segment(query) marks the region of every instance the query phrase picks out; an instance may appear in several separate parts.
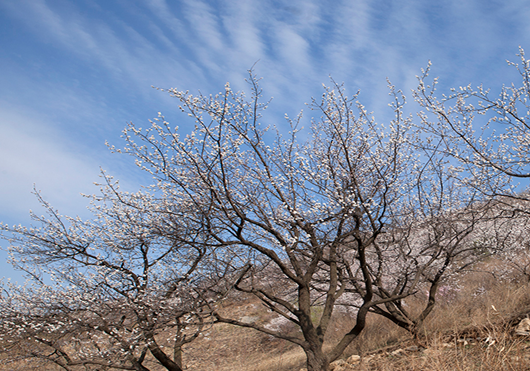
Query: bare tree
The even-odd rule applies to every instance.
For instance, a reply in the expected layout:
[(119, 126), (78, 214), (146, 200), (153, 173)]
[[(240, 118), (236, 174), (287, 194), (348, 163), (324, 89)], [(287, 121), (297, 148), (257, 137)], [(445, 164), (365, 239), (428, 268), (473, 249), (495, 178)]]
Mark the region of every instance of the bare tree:
[(389, 319), (409, 331), (417, 338), (423, 337), (423, 324), (434, 308), (440, 292), (458, 284), (458, 279), (461, 274), (473, 269), (477, 263), (505, 250), (505, 244), (511, 236), (511, 218), (505, 218), (498, 214), (495, 199), (485, 198), (481, 192), (462, 185), (456, 178), (449, 176), (452, 172), (439, 162), (433, 162), (435, 158), (431, 157), (422, 172), (408, 209), (407, 217), (395, 217), (387, 234), (379, 243), (386, 250), (393, 251), (394, 259), (380, 259), (391, 265), (383, 270), (378, 267), (378, 278), (376, 288), (380, 297), (389, 297), (393, 294), (410, 291), (421, 293), (420, 297), (425, 297), (423, 309), (418, 313), (412, 313), (407, 307), (406, 301), (402, 298), (379, 305), (373, 306), (370, 310)]
[[(156, 183), (146, 191), (133, 194), (122, 193), (108, 177), (100, 199), (94, 198), (95, 219), (91, 222), (61, 217), (47, 205), (51, 218), (37, 218), (43, 225), (42, 229), (11, 228), (15, 262), (34, 266), (48, 265), (60, 284), (51, 289), (34, 273), (39, 291), (18, 290), (45, 299), (23, 311), (22, 298), (14, 293), (3, 295), (3, 329), (12, 338), (32, 338), (38, 345), (31, 355), (48, 359), (69, 370), (80, 364), (144, 370), (148, 352), (168, 370), (180, 370), (181, 345), (198, 334), (204, 321), (212, 320), (251, 328), (298, 345), (306, 352), (308, 371), (324, 371), (365, 328), (368, 312), (378, 313), (417, 334), (435, 304), (437, 290), (447, 275), (461, 271), (478, 259), (476, 251), (499, 248), (495, 234), (485, 242), (482, 234), (495, 218), (488, 212), (490, 199), (473, 184), (461, 182), (460, 171), (452, 167), (444, 151), (431, 151), (431, 142), (414, 129), (412, 118), (403, 116), (405, 97), (390, 85), (394, 117), (387, 126), (378, 124), (357, 100), (357, 94), (348, 98), (343, 86), (332, 81), (320, 100), (313, 100), (310, 108), (321, 117), (314, 119), (308, 132), (301, 129), (302, 116), (289, 120), (290, 130), (285, 136), (260, 122), (268, 103), (263, 103), (257, 78), (250, 71), (251, 98), (226, 86), (224, 91), (214, 96), (194, 95), (171, 88), (167, 91), (180, 102), (179, 108), (195, 120), (195, 130), (182, 137), (160, 114), (146, 130), (130, 125), (124, 130), (125, 149), (111, 149), (133, 155), (138, 166), (152, 175)], [(224, 315), (212, 304), (231, 288), (256, 296), (266, 307), (296, 327), (294, 334)], [(325, 352), (324, 345), (333, 314), (339, 306), (347, 307), (354, 323), (340, 340)], [(404, 307), (404, 299), (425, 289), (429, 292), (425, 307), (419, 317), (413, 317)], [(173, 327), (174, 356), (170, 356), (162, 346), (162, 333)], [(49, 318), (58, 318), (70, 326), (86, 329), (87, 337), (82, 337), (74, 327), (58, 327)], [(31, 332), (22, 325), (10, 327), (17, 317), (32, 323)], [(195, 325), (195, 332), (187, 334), (182, 328), (187, 325)], [(48, 290), (58, 298), (39, 293)]]
[[(226, 86), (225, 91), (214, 96), (193, 95), (170, 88), (169, 93), (180, 101), (180, 109), (195, 120), (196, 128), (182, 139), (161, 114), (146, 131), (131, 125), (125, 131), (126, 147), (123, 151), (134, 155), (139, 165), (158, 179), (158, 187), (174, 197), (173, 204), (186, 204), (201, 215), (210, 238), (222, 246), (237, 246), (253, 253), (256, 259), (247, 265), (234, 286), (238, 290), (255, 295), (271, 310), (299, 329), (297, 334), (289, 334), (256, 324), (215, 314), (218, 321), (251, 328), (300, 345), (306, 354), (308, 370), (325, 370), (365, 328), (367, 314), (371, 311), (391, 317), (408, 328), (416, 328), (432, 309), (437, 288), (445, 274), (470, 263), (472, 235), (478, 220), (487, 216), (483, 209), (469, 209), (472, 220), (456, 226), (457, 214), (450, 220), (447, 213), (480, 201), (480, 195), (466, 189), (454, 203), (448, 198), (452, 195), (436, 188), (450, 183), (451, 168), (441, 160), (417, 154), (417, 144), (421, 137), (411, 130), (412, 119), (403, 117), (404, 96), (390, 85), (395, 116), (388, 126), (378, 124), (357, 100), (357, 95), (348, 98), (341, 85), (335, 83), (325, 90), (321, 100), (314, 100), (310, 107), (322, 117), (312, 121), (310, 133), (300, 130), (301, 116), (289, 121), (290, 131), (285, 137), (259, 122), (267, 104), (262, 102), (258, 81), (251, 72), (249, 82), (253, 91), (250, 99)], [(338, 304), (356, 308), (352, 314), (355, 325), (326, 353), (323, 347), (332, 316)], [(419, 319), (408, 318), (401, 305), (403, 299), (418, 292), (425, 284), (431, 285), (428, 305)], [(281, 288), (268, 281), (265, 271), (280, 275)], [(438, 229), (423, 226), (425, 216), (438, 223)], [(318, 306), (321, 314), (316, 319), (311, 310)], [(433, 181), (429, 184), (424, 179), (428, 171)]]
[(147, 370), (153, 362), (171, 371), (182, 371), (182, 346), (191, 341), (212, 321), (212, 305), (224, 295), (231, 286), (223, 280), (233, 274), (234, 261), (227, 260), (229, 255), (216, 250), (205, 235), (199, 213), (184, 212), (186, 205), (167, 203), (162, 192), (140, 192), (131, 194), (120, 192), (116, 183), (104, 175), (105, 183), (100, 196), (93, 196), (94, 220), (88, 221), (61, 216), (39, 197), (49, 216), (45, 217), (32, 216), (41, 224), (41, 228), (9, 227), (2, 224), (4, 235), (11, 243), (12, 262), (19, 268), (25, 270), (32, 279), (24, 286), (5, 285), (0, 299), (0, 332), (4, 345), (2, 362), (30, 359), (53, 363), (67, 370), (96, 369)]
[(414, 92), (416, 100), (425, 111), (420, 113), (421, 129), (429, 140), (422, 142), (423, 148), (432, 153), (443, 153), (453, 158), (454, 165), (459, 167), (459, 180), (467, 187), (471, 187), (491, 198), (495, 198), (495, 210), (498, 216), (505, 220), (505, 231), (512, 232), (505, 237), (511, 242), (505, 245), (502, 255), (514, 269), (526, 274), (528, 270), (528, 246), (527, 227), (530, 210), (530, 200), (527, 180), (530, 176), (530, 62), (526, 60), (524, 50), (519, 48), (519, 63), (507, 62), (516, 69), (520, 78), (520, 84), (503, 85), (497, 95), (483, 85), (474, 88), (470, 85), (451, 90), (449, 94), (437, 95), (438, 78), (429, 79), (430, 65), (418, 79), (420, 84)]
[[(409, 331), (416, 337), (422, 336), (423, 324), (435, 306), (440, 289), (457, 281), (456, 276), (460, 273), (473, 268), (475, 264), (496, 253), (504, 251), (506, 241), (511, 237), (511, 218), (498, 215), (497, 202), (480, 191), (461, 182), (459, 178), (460, 171), (451, 165), (450, 157), (441, 152), (430, 152), (421, 146), (421, 131), (407, 137), (407, 145), (416, 153), (409, 160), (407, 191), (400, 194), (385, 212), (382, 230), (366, 249), (367, 260), (364, 264), (371, 275), (370, 287), (379, 302), (374, 301), (367, 310), (383, 316)], [(367, 284), (361, 275), (362, 271), (357, 252), (358, 243), (351, 239), (344, 242), (343, 250), (340, 254), (338, 268), (343, 277), (344, 295), (336, 301), (336, 305), (360, 310), (364, 304), (361, 298), (367, 293)], [(406, 298), (419, 293), (425, 297), (423, 309), (417, 315), (407, 310)], [(329, 269), (323, 269), (320, 280), (321, 285), (329, 279)], [(321, 293), (325, 292), (326, 285), (314, 288)]]
[(516, 68), (521, 78), (521, 86), (513, 84), (501, 88), (499, 94), (495, 96), (491, 94), (491, 90), (480, 86), (474, 88), (469, 85), (454, 89), (448, 94), (438, 98), (436, 94), (438, 79), (436, 78), (429, 82), (430, 65), (418, 78), (419, 86), (414, 92), (416, 100), (427, 112), (420, 112), (421, 124), (425, 132), (432, 134), (433, 141), (438, 144), (437, 148), (459, 160), (461, 165), (475, 177), (501, 183), (507, 187), (502, 195), (509, 195), (511, 178), (530, 178), (529, 142), (530, 122), (529, 110), (530, 84), (530, 62), (525, 59), (524, 49), (519, 49), (520, 64), (507, 62)]

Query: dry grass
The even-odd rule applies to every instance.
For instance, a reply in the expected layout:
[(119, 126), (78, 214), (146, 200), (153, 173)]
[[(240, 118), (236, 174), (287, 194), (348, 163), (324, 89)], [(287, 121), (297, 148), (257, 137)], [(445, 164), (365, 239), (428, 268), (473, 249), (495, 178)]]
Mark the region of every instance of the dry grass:
[(503, 329), (496, 331), (489, 330), (489, 334), (495, 341), (485, 342), (484, 338), (476, 339), (455, 337), (452, 342), (445, 342), (443, 338), (431, 339), (429, 348), (411, 351), (391, 351), (378, 354), (369, 361), (364, 361), (356, 368), (361, 370), (380, 371), (392, 370), (401, 371), (421, 371), (425, 370), (436, 371), (494, 371), (517, 370), (530, 370), (530, 343), (525, 339), (516, 339)]
[[(424, 337), (420, 344), (413, 342), (409, 335), (384, 319), (373, 315), (366, 330), (347, 350), (343, 358), (347, 358), (350, 354), (360, 354), (365, 361), (355, 368), (359, 370), (434, 371), (481, 371), (530, 370), (530, 337), (518, 337), (513, 334), (513, 326), (530, 313), (530, 284), (526, 282), (501, 282), (496, 280), (489, 273), (471, 273), (465, 277), (458, 289), (441, 298), (440, 303), (426, 323)], [(408, 301), (411, 311), (418, 310), (422, 299), (418, 297)]]
[[(512, 325), (530, 311), (530, 287), (529, 283), (499, 282), (490, 274), (477, 272), (468, 274), (457, 288), (445, 294), (425, 325), (425, 337), (419, 350), (398, 352), (400, 354), (392, 354), (395, 350), (416, 345), (410, 335), (389, 321), (376, 315), (369, 316), (367, 327), (360, 337), (348, 347), (343, 357), (345, 359), (356, 353), (367, 359), (374, 358), (357, 366), (358, 370), (429, 370), (433, 371), (450, 370), (530, 370), (530, 339), (515, 337), (512, 332)], [(299, 348), (251, 330), (234, 328), (224, 325), (217, 325), (206, 342), (203, 338), (188, 348), (189, 370), (205, 370), (217, 365), (216, 370), (297, 371), (304, 365), (304, 354)], [(329, 346), (334, 345), (353, 323), (349, 315), (338, 313), (328, 333), (327, 339)], [(410, 312), (419, 311), (424, 299), (421, 295), (408, 301)], [(256, 317), (263, 309), (257, 302), (253, 302)], [(484, 340), (489, 337), (496, 341), (489, 345)], [(234, 314), (241, 315), (247, 308), (242, 307), (241, 312)]]
[[(277, 339), (249, 328), (240, 328), (225, 324), (217, 324), (184, 349), (184, 362), (189, 370), (197, 371), (208, 370), (228, 371), (237, 370), (244, 370), (267, 371), (272, 370), (285, 371), (300, 370), (305, 360), (304, 354), (300, 348), (286, 341)], [(239, 319), (246, 317), (250, 319), (255, 319), (257, 324), (264, 325), (277, 316), (267, 311), (256, 299), (246, 298), (242, 301), (234, 301), (225, 303), (221, 313)], [(296, 330), (288, 325), (283, 325), (282, 330), (287, 332)]]
[[(475, 371), (530, 370), (530, 338), (516, 337), (512, 330), (515, 323), (530, 312), (530, 283), (515, 280), (499, 282), (491, 274), (476, 272), (467, 275), (460, 280), (461, 284), (444, 292), (438, 305), (426, 322), (424, 337), (420, 344), (415, 343), (407, 332), (384, 318), (374, 315), (369, 316), (367, 328), (345, 351), (343, 358), (347, 359), (352, 354), (359, 354), (363, 360), (355, 369), (361, 370), (434, 371), (465, 370)], [(208, 370), (225, 371), (298, 371), (304, 366), (305, 356), (300, 348), (286, 341), (279, 340), (251, 329), (240, 328), (224, 324), (216, 324), (184, 349), (184, 363), (190, 371)], [(269, 323), (275, 316), (256, 300), (249, 298), (241, 298), (224, 303), (223, 314), (238, 319), (246, 318), (262, 325)], [(353, 324), (351, 316), (339, 311), (334, 318), (327, 335), (328, 348), (335, 344)], [(0, 370), (52, 370), (55, 368), (25, 363), (0, 366)], [(408, 310), (418, 313), (425, 298), (420, 295), (407, 301)], [(297, 329), (283, 323), (282, 331), (294, 333)], [(149, 368), (154, 371), (161, 370), (161, 367), (150, 364)]]

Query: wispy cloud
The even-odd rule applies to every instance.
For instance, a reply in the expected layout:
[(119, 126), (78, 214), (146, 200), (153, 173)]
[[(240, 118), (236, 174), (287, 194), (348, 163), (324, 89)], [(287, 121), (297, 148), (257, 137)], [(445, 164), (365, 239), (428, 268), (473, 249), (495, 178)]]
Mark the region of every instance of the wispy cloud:
[(504, 59), (514, 59), (518, 44), (530, 50), (530, 4), (522, 0), (495, 2), (453, 0), (435, 3), (418, 0), (389, 1), (349, 0), (327, 1), (314, 0), (264, 1), (238, 0), (219, 2), (203, 0), (171, 0), (64, 2), (44, 0), (0, 0), (0, 28), (9, 26), (0, 57), (0, 176), (0, 202), (5, 217), (24, 215), (35, 201), (29, 193), (34, 183), (58, 206), (75, 209), (85, 201), (77, 196), (97, 178), (99, 167), (123, 169), (123, 174), (134, 176), (120, 161), (105, 157), (103, 142), (108, 140), (119, 145), (119, 132), (128, 120), (142, 122), (162, 111), (184, 130), (188, 122), (176, 115), (174, 102), (169, 96), (151, 89), (151, 85), (215, 93), (229, 80), (235, 89), (245, 89), (246, 70), (259, 60), (255, 71), (263, 78), (264, 95), (275, 97), (268, 115), (281, 127), (283, 114), (295, 115), (310, 98), (321, 94), (321, 83), (328, 83), (329, 74), (339, 82), (344, 81), (350, 92), (361, 89), (361, 101), (379, 117), (389, 110), (385, 77), (407, 92), (416, 85), (415, 76), (430, 58), (434, 63), (433, 74), (441, 76), (442, 85), (457, 85), (483, 82), (489, 86), (511, 81), (517, 76), (507, 74)]
[(2, 207), (0, 219), (4, 221), (27, 220), (29, 209), (34, 209), (37, 204), (36, 199), (31, 195), (34, 185), (43, 191), (45, 196), (52, 204), (63, 212), (75, 214), (83, 211), (87, 203), (80, 195), (80, 192), (90, 193), (94, 191), (93, 182), (98, 179), (98, 169), (90, 158), (85, 158), (79, 153), (73, 153), (67, 149), (58, 133), (51, 132), (49, 126), (38, 127), (47, 123), (10, 109), (0, 102), (0, 121), (1, 125), (0, 146), (0, 172), (2, 180), (0, 184), (0, 194), (10, 196), (2, 198)]

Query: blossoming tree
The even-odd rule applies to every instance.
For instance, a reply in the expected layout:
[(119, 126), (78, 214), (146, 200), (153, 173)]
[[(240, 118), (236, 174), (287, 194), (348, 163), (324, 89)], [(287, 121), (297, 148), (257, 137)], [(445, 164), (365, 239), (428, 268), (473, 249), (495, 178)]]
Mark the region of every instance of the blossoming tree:
[(520, 84), (503, 85), (497, 95), (481, 85), (475, 88), (470, 85), (460, 87), (440, 96), (437, 92), (438, 79), (429, 79), (430, 65), (419, 78), (419, 86), (414, 92), (415, 99), (425, 111), (419, 114), (421, 129), (429, 139), (429, 143), (424, 142), (424, 148), (431, 153), (440, 152), (452, 157), (456, 166), (460, 168), (461, 182), (496, 200), (495, 209), (498, 215), (510, 226), (504, 229), (511, 231), (510, 244), (505, 244), (504, 257), (514, 269), (528, 275), (528, 236), (527, 228), (530, 211), (530, 200), (527, 180), (530, 176), (530, 78), (530, 61), (526, 59), (524, 50), (519, 48), (519, 63), (508, 62), (520, 75)]
[[(146, 130), (130, 124), (124, 131), (125, 149), (111, 149), (133, 155), (139, 167), (153, 176), (156, 182), (146, 193), (123, 194), (109, 180), (103, 191), (104, 208), (95, 200), (96, 219), (90, 223), (68, 218), (66, 224), (50, 207), (51, 219), (42, 218), (43, 230), (11, 228), (17, 262), (37, 264), (60, 264), (54, 271), (61, 283), (52, 293), (80, 299), (66, 302), (67, 311), (49, 309), (47, 302), (61, 308), (63, 299), (47, 298), (41, 291), (49, 286), (37, 284), (46, 303), (23, 311), (20, 296), (6, 294), (3, 306), (4, 329), (9, 336), (31, 338), (38, 344), (33, 352), (67, 368), (87, 364), (145, 370), (147, 352), (168, 370), (179, 370), (179, 348), (186, 340), (180, 326), (201, 324), (208, 319), (251, 328), (301, 346), (307, 357), (307, 370), (324, 371), (365, 328), (368, 312), (375, 312), (414, 332), (432, 309), (440, 283), (448, 274), (457, 272), (477, 260), (476, 245), (479, 222), (490, 218), (484, 194), (460, 183), (444, 154), (418, 151), (422, 138), (413, 128), (412, 119), (403, 116), (404, 96), (390, 85), (394, 117), (387, 126), (378, 124), (357, 100), (357, 95), (348, 98), (342, 85), (334, 83), (310, 106), (318, 115), (307, 132), (301, 129), (301, 116), (289, 121), (290, 130), (286, 136), (261, 123), (266, 106), (257, 80), (251, 72), (249, 82), (253, 94), (248, 98), (226, 86), (224, 91), (214, 96), (194, 95), (171, 88), (168, 92), (180, 102), (180, 109), (195, 120), (195, 129), (184, 137), (160, 115)], [(217, 310), (213, 303), (231, 287), (257, 297), (269, 309), (299, 329), (294, 334), (231, 317)], [(339, 341), (326, 350), (324, 346), (332, 317), (339, 306), (347, 306), (353, 323)], [(421, 317), (413, 317), (404, 309), (403, 300), (426, 288), (430, 294)], [(162, 347), (162, 332), (176, 326), (172, 338), (177, 354), (171, 358)], [(91, 342), (70, 327), (47, 326), (50, 317), (63, 322), (69, 317), (68, 325), (86, 329)], [(36, 323), (29, 329), (21, 325), (12, 326), (17, 318)], [(67, 353), (78, 344), (84, 349), (73, 358)], [(321, 315), (313, 316), (315, 307)]]
[(100, 196), (94, 196), (93, 204), (94, 220), (88, 221), (61, 216), (38, 196), (48, 213), (47, 217), (32, 216), (42, 227), (34, 228), (1, 226), (10, 242), (13, 262), (17, 267), (26, 271), (31, 278), (25, 286), (4, 285), (0, 300), (0, 332), (3, 344), (4, 362), (27, 360), (55, 364), (66, 370), (116, 369), (147, 371), (154, 363), (172, 371), (182, 371), (182, 346), (193, 340), (211, 320), (212, 305), (226, 293), (230, 286), (224, 281), (233, 271), (233, 261), (221, 260), (221, 252), (204, 234), (204, 227), (197, 213), (186, 213), (184, 204), (168, 204), (161, 193), (152, 192), (124, 193), (105, 175), (105, 183)]
[[(367, 314), (371, 311), (394, 318), (395, 322), (410, 329), (416, 328), (432, 309), (438, 285), (445, 275), (470, 263), (475, 225), (488, 214), (478, 209), (468, 211), (475, 218), (432, 242), (431, 234), (420, 241), (422, 217), (437, 218), (480, 201), (480, 194), (466, 188), (453, 199), (457, 192), (445, 192), (444, 187), (451, 182), (451, 170), (442, 157), (422, 156), (417, 153), (419, 136), (413, 131), (411, 119), (403, 117), (404, 96), (390, 85), (395, 116), (388, 126), (378, 124), (357, 100), (357, 94), (349, 98), (340, 84), (326, 87), (321, 100), (313, 100), (311, 108), (321, 116), (312, 122), (309, 134), (300, 129), (301, 116), (289, 121), (290, 129), (288, 136), (270, 132), (270, 127), (261, 124), (262, 114), (267, 105), (261, 102), (261, 91), (256, 78), (250, 74), (252, 94), (248, 100), (243, 93), (234, 93), (228, 84), (223, 92), (213, 96), (194, 95), (171, 88), (168, 92), (180, 101), (180, 109), (195, 119), (196, 129), (182, 139), (161, 114), (146, 131), (130, 125), (124, 134), (128, 144), (123, 151), (134, 155), (139, 165), (158, 179), (158, 187), (173, 195), (175, 204), (186, 204), (201, 215), (211, 238), (224, 246), (237, 246), (252, 252), (256, 258), (248, 263), (235, 284), (236, 289), (256, 296), (271, 310), (298, 328), (300, 333), (294, 335), (215, 313), (218, 321), (251, 328), (300, 345), (306, 354), (308, 370), (325, 370), (364, 329)], [(355, 323), (330, 351), (325, 352), (323, 347), (332, 316), (338, 305), (355, 308), (352, 318)], [(416, 293), (425, 284), (430, 285), (429, 302), (421, 318), (406, 318), (406, 312), (396, 309), (405, 298)], [(272, 272), (279, 277), (274, 285), (262, 273)], [(311, 312), (318, 306), (322, 314), (316, 319)]]

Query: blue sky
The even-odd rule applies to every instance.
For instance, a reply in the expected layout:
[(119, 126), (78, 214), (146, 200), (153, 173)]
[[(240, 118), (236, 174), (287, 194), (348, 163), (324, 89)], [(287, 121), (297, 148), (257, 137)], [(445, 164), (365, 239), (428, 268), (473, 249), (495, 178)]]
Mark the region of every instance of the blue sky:
[[(63, 214), (87, 216), (86, 201), (79, 193), (94, 193), (100, 167), (120, 180), (125, 187), (133, 190), (150, 179), (137, 172), (130, 157), (109, 153), (104, 141), (121, 146), (120, 132), (128, 121), (143, 126), (160, 111), (173, 123), (186, 130), (189, 124), (177, 111), (175, 102), (165, 93), (155, 90), (151, 86), (215, 93), (228, 81), (237, 89), (244, 89), (247, 70), (258, 61), (255, 72), (262, 77), (265, 96), (273, 96), (268, 118), (271, 124), (284, 125), (284, 114), (294, 117), (313, 96), (321, 96), (321, 83), (329, 83), (329, 76), (345, 84), (351, 93), (361, 89), (360, 101), (378, 117), (385, 118), (388, 100), (385, 78), (407, 93), (416, 85), (415, 77), (430, 59), (433, 63), (433, 75), (440, 77), (442, 87), (483, 84), (497, 89), (517, 79), (516, 72), (505, 63), (506, 59), (515, 61), (519, 46), (530, 49), (530, 3), (526, 1), (490, 1), (486, 0), (428, 1), (413, 0), (385, 1), (352, 0), (346, 1), (188, 0), (0, 0), (0, 221), (10, 224), (29, 224), (29, 209), (40, 212), (36, 198), (31, 194), (34, 184), (44, 197)], [(20, 278), (5, 262), (7, 254), (0, 252), (0, 276)]]

